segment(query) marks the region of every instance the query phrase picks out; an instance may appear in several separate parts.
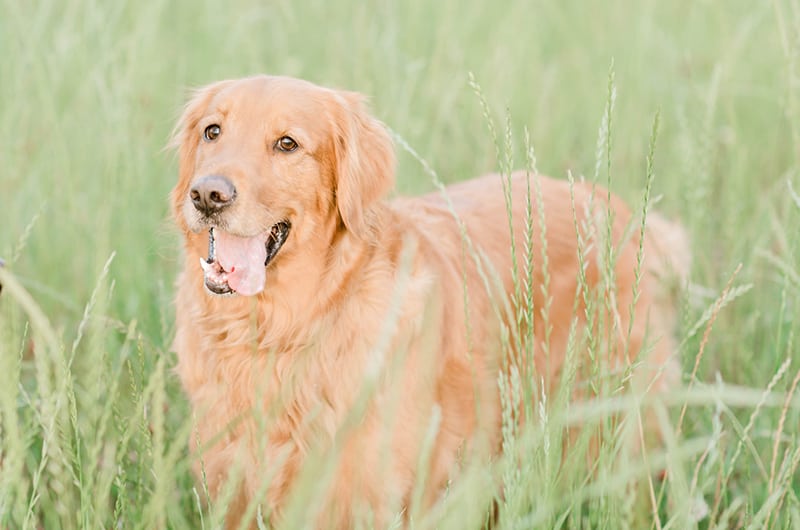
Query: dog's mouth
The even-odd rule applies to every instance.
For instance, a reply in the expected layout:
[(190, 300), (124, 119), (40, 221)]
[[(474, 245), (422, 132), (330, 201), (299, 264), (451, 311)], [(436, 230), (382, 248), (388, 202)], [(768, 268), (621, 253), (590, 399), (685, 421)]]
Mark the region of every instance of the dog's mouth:
[(239, 237), (214, 228), (209, 229), (208, 259), (200, 258), (200, 264), (204, 272), (205, 287), (212, 293), (217, 295), (238, 294), (246, 296), (255, 295), (263, 290), (266, 279), (266, 268), (273, 260), (287, 239), (291, 226), (288, 221), (282, 221), (272, 226), (268, 234), (251, 237)]

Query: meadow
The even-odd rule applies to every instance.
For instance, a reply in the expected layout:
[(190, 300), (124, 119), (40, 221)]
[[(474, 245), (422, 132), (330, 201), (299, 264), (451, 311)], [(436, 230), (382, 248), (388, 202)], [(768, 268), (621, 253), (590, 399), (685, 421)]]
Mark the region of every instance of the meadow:
[[(743, 1), (567, 0), (325, 2), (189, 1), (5, 0), (0, 4), (0, 257), (6, 260), (0, 279), (0, 528), (220, 528), (224, 504), (211, 502), (190, 473), (191, 414), (172, 369), (173, 285), (179, 262), (179, 242), (168, 211), (168, 195), (176, 176), (176, 157), (165, 146), (190, 89), (215, 80), (258, 73), (284, 74), (368, 94), (374, 112), (398, 138), (398, 194), (412, 194), (508, 166), (525, 167), (532, 146), (538, 171), (558, 178), (597, 179), (639, 208), (649, 189), (649, 205), (684, 224), (691, 239), (693, 262), (689, 284), (680, 285), (681, 323), (677, 332), (684, 377), (663, 415), (673, 434), (649, 463), (619, 456), (615, 436), (609, 436), (592, 465), (559, 452), (569, 425), (600, 421), (633, 404), (606, 392), (571, 408), (556, 396), (535, 401), (532, 425), (504, 432), (509, 457), (467, 471), (438, 511), (412, 519), (414, 528), (480, 528), (494, 499), (498, 501), (498, 528), (800, 528), (800, 248), (800, 3), (796, 0)], [(289, 514), (290, 528), (305, 525), (302, 491)]]

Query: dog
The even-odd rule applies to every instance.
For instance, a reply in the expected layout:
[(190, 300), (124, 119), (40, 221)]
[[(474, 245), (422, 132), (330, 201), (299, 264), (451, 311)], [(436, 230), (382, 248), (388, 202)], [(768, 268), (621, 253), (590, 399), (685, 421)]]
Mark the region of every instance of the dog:
[[(653, 213), (643, 231), (626, 203), (597, 185), (566, 182), (520, 172), (504, 177), (492, 173), (422, 197), (386, 200), (395, 179), (395, 152), (386, 127), (368, 112), (363, 96), (285, 77), (258, 76), (214, 83), (194, 93), (172, 135), (179, 159), (179, 178), (171, 194), (172, 211), (183, 240), (183, 261), (175, 298), (177, 371), (196, 420), (195, 473), (206, 481), (212, 500), (228, 494), (227, 524), (234, 529), (250, 504), (258, 504), (273, 524), (280, 524), (290, 497), (312, 455), (336, 462), (322, 481), (310, 518), (316, 527), (349, 528), (364, 519), (379, 528), (409, 508), (418, 481), (423, 475), (422, 506), (433, 507), (465, 457), (500, 451), (502, 420), (498, 378), (522, 357), (510, 335), (533, 334), (533, 363), (518, 372), (557, 382), (567, 349), (573, 320), (607, 338), (616, 367), (638, 361), (649, 392), (666, 392), (680, 377), (671, 334), (676, 312), (663, 278), (670, 270), (686, 276), (689, 252), (684, 231), (679, 225)], [(598, 291), (609, 318), (588, 324), (581, 285)], [(536, 317), (526, 324), (519, 318), (522, 305), (514, 300), (516, 269), (518, 282), (528, 281)], [(603, 265), (605, 231), (611, 236), (613, 256)]]

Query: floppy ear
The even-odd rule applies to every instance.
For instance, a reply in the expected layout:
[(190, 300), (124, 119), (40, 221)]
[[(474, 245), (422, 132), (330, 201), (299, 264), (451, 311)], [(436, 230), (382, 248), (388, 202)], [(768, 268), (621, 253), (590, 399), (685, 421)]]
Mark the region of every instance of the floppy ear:
[(362, 95), (348, 92), (337, 92), (342, 112), (337, 114), (335, 121), (335, 186), (336, 202), (339, 214), (347, 230), (363, 240), (368, 240), (375, 226), (377, 204), (394, 185), (395, 155), (391, 139), (384, 125), (369, 114)]
[(212, 98), (226, 86), (232, 83), (232, 81), (220, 81), (195, 90), (187, 104), (172, 133), (168, 148), (177, 149), (179, 157), (179, 178), (171, 193), (170, 201), (173, 215), (179, 226), (185, 231), (185, 222), (180, 212), (183, 202), (187, 196), (190, 184), (194, 174), (195, 156), (199, 138), (195, 130), (199, 121), (204, 114)]

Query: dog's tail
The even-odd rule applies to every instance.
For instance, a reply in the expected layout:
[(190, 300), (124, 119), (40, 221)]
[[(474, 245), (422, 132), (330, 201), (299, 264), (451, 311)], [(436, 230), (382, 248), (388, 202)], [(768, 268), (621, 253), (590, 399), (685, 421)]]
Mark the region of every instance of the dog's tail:
[(651, 353), (653, 361), (660, 366), (658, 376), (653, 380), (648, 379), (648, 384), (654, 384), (657, 389), (663, 391), (672, 387), (680, 381), (680, 364), (677, 358), (677, 343), (675, 334), (678, 327), (679, 308), (683, 291), (687, 286), (691, 264), (691, 253), (688, 235), (682, 225), (665, 217), (658, 213), (652, 213), (647, 217), (644, 252), (644, 280), (648, 282), (648, 291), (651, 297), (648, 318), (650, 330), (656, 340), (655, 349)]
[[(678, 317), (684, 291), (689, 280), (691, 260), (690, 240), (686, 231), (680, 223), (673, 221), (658, 213), (649, 213), (646, 222), (644, 248), (643, 279), (647, 286), (643, 291), (648, 293), (647, 325), (650, 343), (647, 356), (633, 382), (636, 387), (656, 394), (668, 392), (681, 383), (681, 364), (678, 354), (678, 343), (677, 339)], [(646, 438), (657, 437), (663, 441), (663, 425), (657, 414), (648, 411), (644, 417)]]
[(680, 223), (668, 219), (660, 213), (654, 212), (648, 215), (646, 226), (645, 267), (647, 273), (651, 275), (657, 287), (655, 291), (655, 304), (675, 311), (680, 292), (686, 287), (690, 271), (692, 258), (688, 234)]

